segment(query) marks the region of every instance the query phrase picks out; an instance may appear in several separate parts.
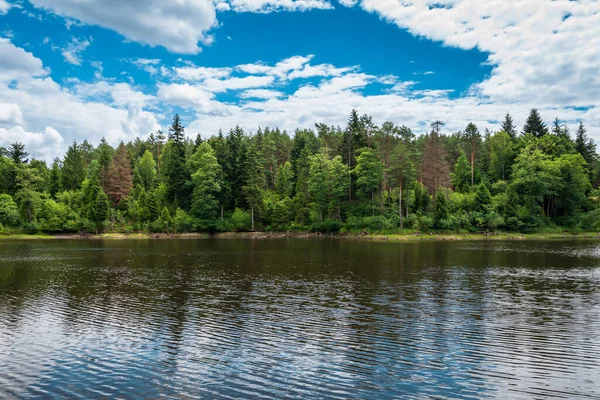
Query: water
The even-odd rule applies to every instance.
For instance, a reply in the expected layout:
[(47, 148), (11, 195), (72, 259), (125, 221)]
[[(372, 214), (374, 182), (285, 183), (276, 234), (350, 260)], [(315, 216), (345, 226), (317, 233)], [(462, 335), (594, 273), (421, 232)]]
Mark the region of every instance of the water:
[(600, 241), (375, 243), (328, 240), (203, 240), (75, 241), (0, 241), (0, 398), (379, 398), (449, 398), (458, 399), (577, 398), (600, 399)]

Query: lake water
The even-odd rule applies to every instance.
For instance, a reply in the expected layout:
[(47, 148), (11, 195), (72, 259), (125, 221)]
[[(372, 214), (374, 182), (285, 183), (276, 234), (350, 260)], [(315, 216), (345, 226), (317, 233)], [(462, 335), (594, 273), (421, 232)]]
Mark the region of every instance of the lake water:
[(600, 241), (452, 242), (380, 243), (324, 239), (256, 240), (203, 239), (199, 240), (59, 241), (0, 241), (0, 398), (353, 398), (454, 399), (581, 398), (600, 399)]

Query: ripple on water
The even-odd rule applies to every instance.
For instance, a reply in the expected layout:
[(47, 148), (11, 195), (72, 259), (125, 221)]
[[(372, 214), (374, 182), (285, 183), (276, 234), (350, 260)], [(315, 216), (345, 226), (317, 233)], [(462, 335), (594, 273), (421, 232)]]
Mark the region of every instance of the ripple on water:
[[(365, 244), (305, 244), (292, 241), (250, 242), (174, 241), (111, 245), (110, 249), (61, 247), (61, 243), (28, 247), (30, 254), (20, 258), (3, 246), (2, 260), (14, 260), (0, 266), (0, 397), (83, 398), (341, 398), (600, 398), (600, 338), (600, 277), (595, 252), (588, 249), (578, 252), (571, 243), (565, 244), (559, 258), (573, 263), (556, 268), (550, 262), (523, 267), (522, 254), (507, 260), (511, 244), (480, 247), (457, 244), (441, 250), (433, 245), (379, 248)], [(472, 264), (483, 253), (488, 260), (487, 264)], [(439, 251), (434, 265), (430, 254)], [(547, 243), (529, 245), (547, 247)]]

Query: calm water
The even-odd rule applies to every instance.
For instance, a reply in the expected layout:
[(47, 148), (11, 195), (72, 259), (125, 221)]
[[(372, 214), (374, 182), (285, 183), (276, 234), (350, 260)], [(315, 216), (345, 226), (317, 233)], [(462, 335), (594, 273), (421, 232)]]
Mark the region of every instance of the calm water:
[(455, 399), (512, 398), (600, 398), (600, 241), (388, 243), (373, 243), (326, 240), (204, 240), (118, 241), (0, 241), (0, 398), (363, 398), (451, 398)]

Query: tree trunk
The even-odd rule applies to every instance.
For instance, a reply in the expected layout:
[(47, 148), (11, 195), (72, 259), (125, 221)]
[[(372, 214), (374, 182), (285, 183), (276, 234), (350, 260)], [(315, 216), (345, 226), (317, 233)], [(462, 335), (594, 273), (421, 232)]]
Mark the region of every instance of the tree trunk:
[(474, 163), (475, 153), (476, 152), (472, 151), (471, 156), (471, 180), (472, 188), (474, 185)]
[(400, 228), (402, 231), (403, 227), (403, 223), (402, 206), (402, 183), (400, 183), (399, 190), (399, 214)]
[(252, 206), (251, 209), (251, 218), (252, 222), (251, 225), (251, 229), (253, 232), (255, 228), (254, 215), (254, 206)]
[(223, 220), (224, 216), (224, 207), (225, 206), (221, 205), (221, 220)]
[(352, 197), (351, 176), (351, 146), (349, 143), (348, 160), (348, 167), (349, 187), (349, 197), (348, 195), (349, 201), (352, 201)]
[(160, 161), (160, 144), (158, 144), (157, 147), (157, 151), (158, 167), (158, 176), (160, 176), (160, 168), (161, 170)]

